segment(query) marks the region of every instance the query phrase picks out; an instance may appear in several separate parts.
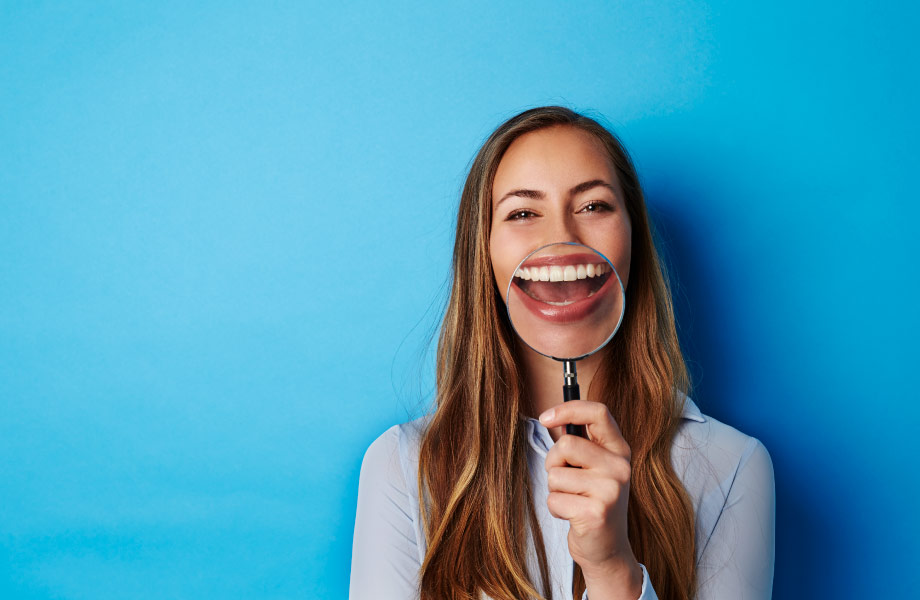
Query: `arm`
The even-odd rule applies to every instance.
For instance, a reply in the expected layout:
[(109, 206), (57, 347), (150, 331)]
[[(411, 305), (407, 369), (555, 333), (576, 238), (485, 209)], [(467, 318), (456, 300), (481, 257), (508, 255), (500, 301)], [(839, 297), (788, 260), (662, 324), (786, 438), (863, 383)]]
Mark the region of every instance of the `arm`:
[(399, 456), (399, 428), (394, 426), (373, 442), (365, 454), (360, 473), (357, 508), (354, 533), (349, 598), (353, 600), (406, 600), (418, 598), (418, 574), (420, 566), (413, 518), (410, 511), (410, 497)]
[(712, 600), (724, 598), (753, 599), (771, 599), (774, 563), (775, 527), (775, 488), (772, 462), (766, 448), (757, 440), (752, 437), (741, 457), (734, 479), (713, 531), (699, 558), (697, 574), (699, 600)]

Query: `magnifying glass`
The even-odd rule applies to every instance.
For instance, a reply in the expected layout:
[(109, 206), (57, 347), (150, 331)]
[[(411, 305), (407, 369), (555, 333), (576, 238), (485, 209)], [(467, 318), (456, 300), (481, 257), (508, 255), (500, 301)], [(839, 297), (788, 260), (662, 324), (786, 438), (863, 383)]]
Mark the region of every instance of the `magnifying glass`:
[[(619, 275), (611, 262), (602, 254), (593, 248), (573, 242), (561, 242), (546, 245), (536, 249), (521, 260), (508, 283), (505, 297), (508, 316), (514, 330), (524, 343), (538, 353), (563, 363), (563, 400), (567, 401), (580, 399), (575, 362), (599, 351), (614, 337), (622, 322), (625, 309), (625, 290)], [(585, 425), (567, 424), (565, 433), (587, 438)]]

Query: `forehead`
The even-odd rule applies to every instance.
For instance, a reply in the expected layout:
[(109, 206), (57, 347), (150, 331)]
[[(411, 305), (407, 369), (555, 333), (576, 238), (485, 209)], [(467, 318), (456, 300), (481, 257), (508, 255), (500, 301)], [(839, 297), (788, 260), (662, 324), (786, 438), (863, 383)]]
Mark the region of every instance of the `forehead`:
[(605, 180), (617, 187), (615, 171), (603, 144), (591, 133), (569, 126), (557, 126), (523, 134), (509, 146), (498, 166), (492, 188), (493, 202), (507, 192), (517, 188), (526, 188), (549, 192), (568, 189), (582, 182), (597, 179)]

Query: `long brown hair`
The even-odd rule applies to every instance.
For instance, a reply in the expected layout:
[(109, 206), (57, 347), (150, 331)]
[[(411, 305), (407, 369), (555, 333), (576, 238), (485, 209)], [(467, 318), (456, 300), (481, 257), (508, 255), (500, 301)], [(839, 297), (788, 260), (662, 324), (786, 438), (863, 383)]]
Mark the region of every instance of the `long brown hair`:
[[(525, 133), (552, 126), (573, 126), (595, 135), (607, 149), (623, 192), (632, 227), (631, 266), (624, 323), (607, 350), (589, 391), (589, 399), (607, 404), (633, 454), (628, 514), (628, 536), (636, 558), (645, 565), (661, 600), (691, 599), (695, 585), (694, 515), (690, 499), (671, 466), (670, 451), (690, 383), (677, 339), (671, 298), (654, 243), (638, 178), (630, 158), (617, 138), (594, 120), (559, 106), (530, 109), (503, 123), (483, 145), (472, 164), (461, 196), (453, 257), (451, 290), (439, 337), (437, 360), (436, 410), (420, 443), (418, 486), (427, 551), (420, 573), (421, 600), (477, 598), (480, 591), (496, 599), (541, 598), (551, 596), (546, 554), (531, 495), (523, 414), (527, 409), (524, 379), (499, 290), (494, 282), (489, 251), (492, 185), (500, 160), (512, 142)], [(527, 572), (528, 538), (532, 540), (541, 572)], [(584, 576), (576, 570), (575, 592), (580, 599)]]

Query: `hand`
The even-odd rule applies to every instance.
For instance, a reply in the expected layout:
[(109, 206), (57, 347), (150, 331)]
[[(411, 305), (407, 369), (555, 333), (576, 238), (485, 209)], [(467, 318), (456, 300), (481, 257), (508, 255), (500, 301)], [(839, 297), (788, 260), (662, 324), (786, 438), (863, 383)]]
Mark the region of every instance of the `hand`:
[(544, 464), (548, 474), (549, 494), (547, 504), (551, 515), (570, 521), (568, 544), (572, 557), (581, 567), (591, 590), (590, 580), (607, 582), (616, 586), (602, 585), (607, 589), (618, 589), (638, 597), (642, 582), (642, 574), (628, 541), (627, 512), (631, 471), (631, 450), (606, 406), (597, 402), (574, 400), (557, 406), (540, 415), (540, 421), (546, 428), (570, 424), (585, 424), (590, 440), (563, 434), (548, 453)]

